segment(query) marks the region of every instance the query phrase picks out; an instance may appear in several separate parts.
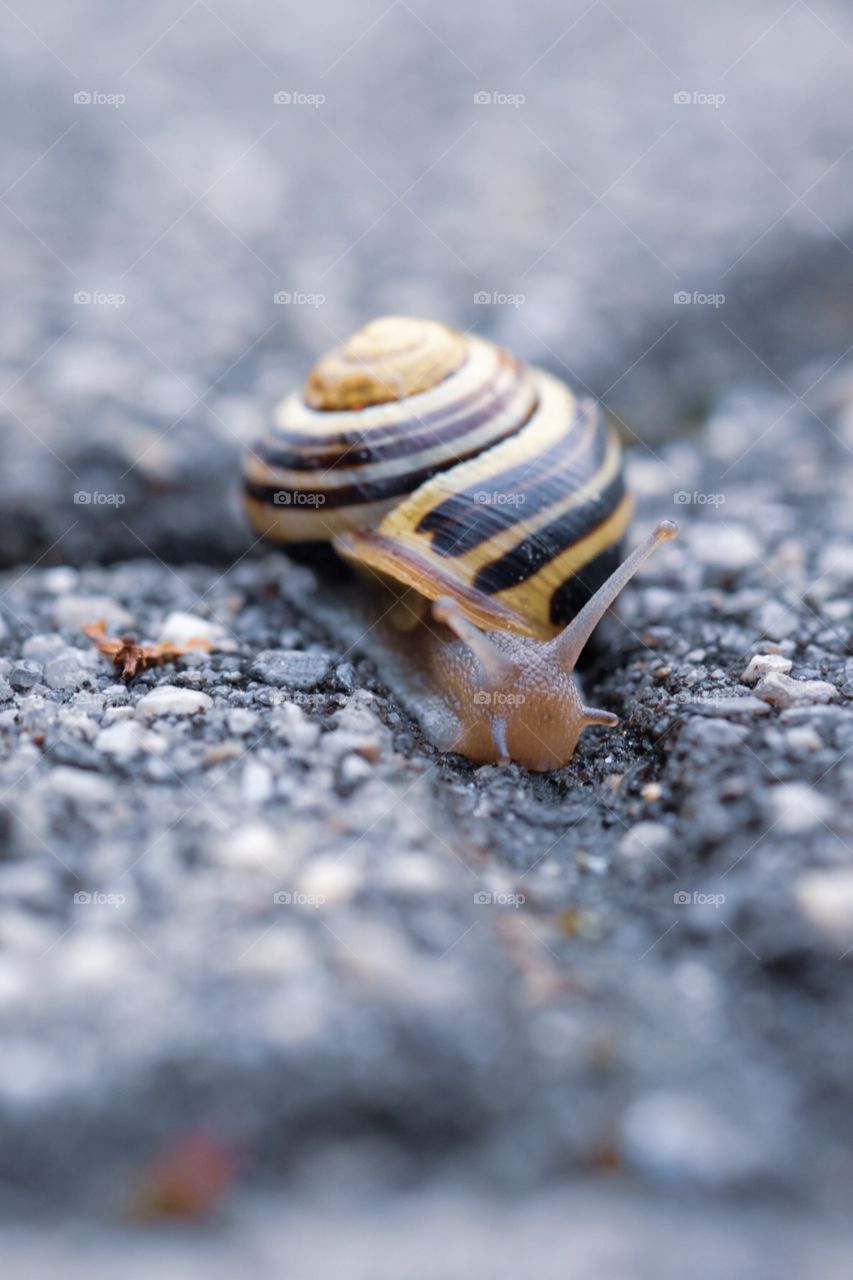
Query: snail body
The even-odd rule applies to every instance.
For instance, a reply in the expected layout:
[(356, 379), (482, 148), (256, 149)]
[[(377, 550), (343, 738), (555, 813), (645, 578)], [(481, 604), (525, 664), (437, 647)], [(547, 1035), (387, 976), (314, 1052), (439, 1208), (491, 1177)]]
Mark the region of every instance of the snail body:
[(620, 566), (620, 544), (632, 510), (622, 474), (619, 442), (591, 401), (580, 401), (564, 383), (485, 340), (431, 321), (388, 316), (373, 322), (316, 364), (304, 388), (280, 403), (271, 429), (246, 458), (244, 476), (248, 516), (257, 531), (298, 552), (324, 542), (391, 593), (393, 623), (381, 632), (397, 684), (434, 744), (480, 762), (505, 763), (512, 759), (534, 770), (554, 769), (569, 759), (585, 724), (617, 724), (615, 715), (584, 708), (571, 673), (578, 655), (603, 612), (653, 548), (676, 532), (667, 521)]

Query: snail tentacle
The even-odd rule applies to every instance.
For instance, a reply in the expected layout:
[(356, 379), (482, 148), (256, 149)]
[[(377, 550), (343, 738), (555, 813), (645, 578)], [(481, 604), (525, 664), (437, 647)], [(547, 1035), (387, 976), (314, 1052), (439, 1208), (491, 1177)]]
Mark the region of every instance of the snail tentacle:
[(644, 542), (637, 547), (608, 578), (577, 615), (550, 644), (552, 649), (567, 671), (574, 668), (581, 653), (596, 626), (608, 608), (641, 566), (662, 543), (678, 536), (678, 528), (673, 520), (665, 520), (660, 522)]
[(495, 752), (495, 763), (502, 767), (509, 766), (512, 758), (509, 751), (507, 739), (507, 722), (505, 717), (492, 716), (490, 720), (491, 737)]
[(449, 597), (441, 597), (433, 603), (432, 612), (434, 618), (451, 629), (460, 640), (470, 649), (477, 659), (488, 683), (497, 687), (512, 678), (515, 668), (513, 662), (506, 658), (490, 641), (487, 635), (468, 620), (457, 603)]
[(613, 713), (599, 709), (589, 708), (585, 706), (582, 709), (586, 725), (599, 725), (614, 728), (618, 726), (619, 722), (619, 718)]

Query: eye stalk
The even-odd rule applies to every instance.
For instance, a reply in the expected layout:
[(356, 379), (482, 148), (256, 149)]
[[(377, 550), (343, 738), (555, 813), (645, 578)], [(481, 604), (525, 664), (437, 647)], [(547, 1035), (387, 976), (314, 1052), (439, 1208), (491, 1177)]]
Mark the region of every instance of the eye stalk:
[(619, 720), (613, 713), (583, 706), (573, 675), (576, 662), (599, 621), (626, 584), (659, 545), (678, 536), (675, 522), (666, 519), (635, 549), (594, 594), (569, 625), (551, 641), (542, 641), (508, 632), (484, 633), (466, 618), (457, 602), (446, 596), (433, 603), (433, 617), (452, 631), (459, 643), (445, 644), (434, 665), (462, 729), (455, 749), (478, 762), (505, 765), (512, 760), (533, 771), (545, 771), (560, 767), (570, 759), (582, 730), (589, 725), (617, 726)]

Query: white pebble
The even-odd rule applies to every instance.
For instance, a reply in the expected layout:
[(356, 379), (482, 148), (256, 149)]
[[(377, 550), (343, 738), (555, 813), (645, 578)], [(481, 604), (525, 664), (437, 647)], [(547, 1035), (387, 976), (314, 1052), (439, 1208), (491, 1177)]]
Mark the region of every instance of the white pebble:
[(241, 781), (241, 794), (246, 803), (253, 805), (263, 804), (272, 796), (274, 788), (272, 775), (268, 767), (259, 761), (250, 760), (246, 765), (243, 771)]
[(835, 583), (842, 582), (853, 582), (853, 542), (840, 540), (825, 544), (818, 555), (816, 570), (818, 578), (827, 577)]
[(320, 736), (320, 729), (318, 725), (310, 721), (300, 707), (292, 702), (285, 702), (274, 711), (270, 719), (271, 727), (276, 736), (282, 739), (298, 750), (307, 750), (315, 745)]
[(112, 780), (90, 771), (70, 766), (58, 766), (52, 770), (46, 779), (46, 788), (52, 792), (61, 794), (71, 800), (79, 808), (102, 805), (111, 807), (116, 802), (116, 786)]
[(354, 789), (373, 775), (373, 769), (364, 758), (356, 754), (350, 754), (343, 759), (340, 769), (340, 777), (341, 785), (347, 789)]
[[(125, 937), (118, 936), (102, 928), (71, 934), (61, 953), (61, 963), (57, 964), (54, 977), (64, 987), (78, 987), (111, 990), (114, 985), (116, 972), (127, 976), (130, 963), (129, 947)], [(113, 923), (111, 918), (120, 919), (121, 910), (111, 906), (100, 912), (105, 924)], [(89, 910), (99, 910), (95, 907)]]
[(630, 828), (622, 837), (618, 845), (619, 853), (624, 859), (632, 861), (643, 861), (660, 857), (670, 841), (670, 832), (663, 824), (652, 822), (641, 822)]
[(678, 1185), (686, 1182), (705, 1187), (723, 1186), (729, 1181), (746, 1177), (754, 1170), (754, 1156), (747, 1137), (699, 1096), (659, 1090), (640, 1096), (627, 1108), (621, 1124), (623, 1146), (628, 1162), (663, 1181)]
[(835, 686), (828, 682), (816, 680), (797, 680), (781, 672), (770, 672), (764, 675), (755, 687), (755, 696), (781, 708), (786, 708), (800, 704), (825, 703), (834, 699), (838, 695)]
[[(145, 731), (138, 722), (127, 718), (121, 718), (100, 731), (95, 741), (95, 746), (97, 750), (119, 761), (128, 761), (141, 749)], [(125, 711), (125, 708), (115, 710)]]
[(58, 566), (47, 570), (43, 573), (41, 581), (42, 585), (47, 592), (57, 595), (63, 595), (73, 590), (76, 585), (78, 578), (78, 571), (68, 566)]
[(253, 731), (258, 721), (258, 713), (247, 708), (237, 708), (228, 713), (226, 721), (229, 732), (238, 736), (246, 735)]
[(321, 905), (343, 902), (351, 898), (359, 885), (361, 877), (355, 868), (342, 862), (340, 858), (322, 857), (316, 859), (305, 868), (299, 880), (298, 891)]
[(768, 802), (775, 815), (775, 829), (780, 832), (797, 833), (810, 830), (829, 820), (833, 813), (833, 804), (826, 796), (804, 783), (794, 782), (774, 787), (769, 793)]
[(785, 735), (784, 741), (786, 746), (797, 753), (806, 752), (813, 752), (819, 750), (822, 745), (821, 738), (814, 729), (808, 726), (790, 728)]
[(748, 685), (754, 685), (762, 677), (770, 672), (779, 672), (786, 674), (790, 672), (792, 667), (792, 661), (780, 654), (757, 654), (750, 661), (741, 676), (741, 683)]
[(690, 547), (697, 559), (708, 568), (729, 572), (744, 569), (757, 562), (760, 552), (759, 542), (747, 527), (727, 524), (704, 522), (693, 526), (690, 533)]
[(168, 615), (161, 628), (158, 639), (160, 643), (167, 643), (180, 647), (186, 647), (192, 640), (201, 640), (207, 643), (211, 648), (219, 650), (227, 649), (234, 650), (237, 646), (233, 639), (222, 625), (214, 621), (206, 620), (187, 612), (175, 611)]
[(281, 871), (282, 855), (284, 840), (272, 827), (260, 822), (251, 822), (222, 837), (215, 845), (216, 860), (222, 865), (250, 869), (267, 869), (273, 871)]
[(759, 621), (762, 633), (772, 639), (781, 640), (794, 634), (799, 626), (799, 620), (796, 612), (780, 601), (771, 599), (764, 602), (760, 610)]
[(383, 863), (380, 875), (381, 883), (391, 890), (415, 895), (428, 894), (441, 888), (443, 883), (442, 873), (434, 860), (422, 854), (410, 854), (405, 856), (399, 855), (391, 858)]
[(192, 715), (207, 711), (213, 704), (212, 697), (202, 692), (170, 685), (161, 685), (142, 697), (136, 707), (142, 714), (150, 716), (173, 715)]
[(840, 948), (853, 945), (853, 870), (839, 869), (810, 872), (800, 877), (794, 887), (794, 898), (801, 912), (811, 924)]
[(78, 632), (83, 626), (105, 621), (109, 633), (121, 633), (133, 625), (133, 616), (118, 603), (106, 596), (66, 596), (57, 600), (53, 610), (54, 623), (59, 629)]

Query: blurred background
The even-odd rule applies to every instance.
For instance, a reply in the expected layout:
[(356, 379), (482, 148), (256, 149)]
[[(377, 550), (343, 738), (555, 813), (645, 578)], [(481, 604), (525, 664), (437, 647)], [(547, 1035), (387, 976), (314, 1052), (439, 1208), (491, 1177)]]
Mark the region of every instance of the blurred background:
[[(3, 309), (0, 560), (101, 560), (153, 551), (170, 559), (229, 560), (247, 545), (234, 484), (235, 461), (278, 397), (303, 377), (309, 362), (371, 316), (385, 312), (425, 314), (491, 335), (592, 391), (617, 416), (627, 437), (654, 442), (687, 428), (720, 387), (743, 381), (823, 392), (826, 372), (850, 344), (853, 13), (841, 1), (705, 0), (684, 7), (624, 0), (535, 1), (499, 12), (485, 3), (377, 1), (344, 8), (306, 0), (198, 0), (119, 8), (99, 0), (60, 6), (33, 0), (1, 11), (5, 145), (0, 163)], [(122, 522), (107, 501), (81, 516), (73, 495), (80, 490), (120, 494)]]

